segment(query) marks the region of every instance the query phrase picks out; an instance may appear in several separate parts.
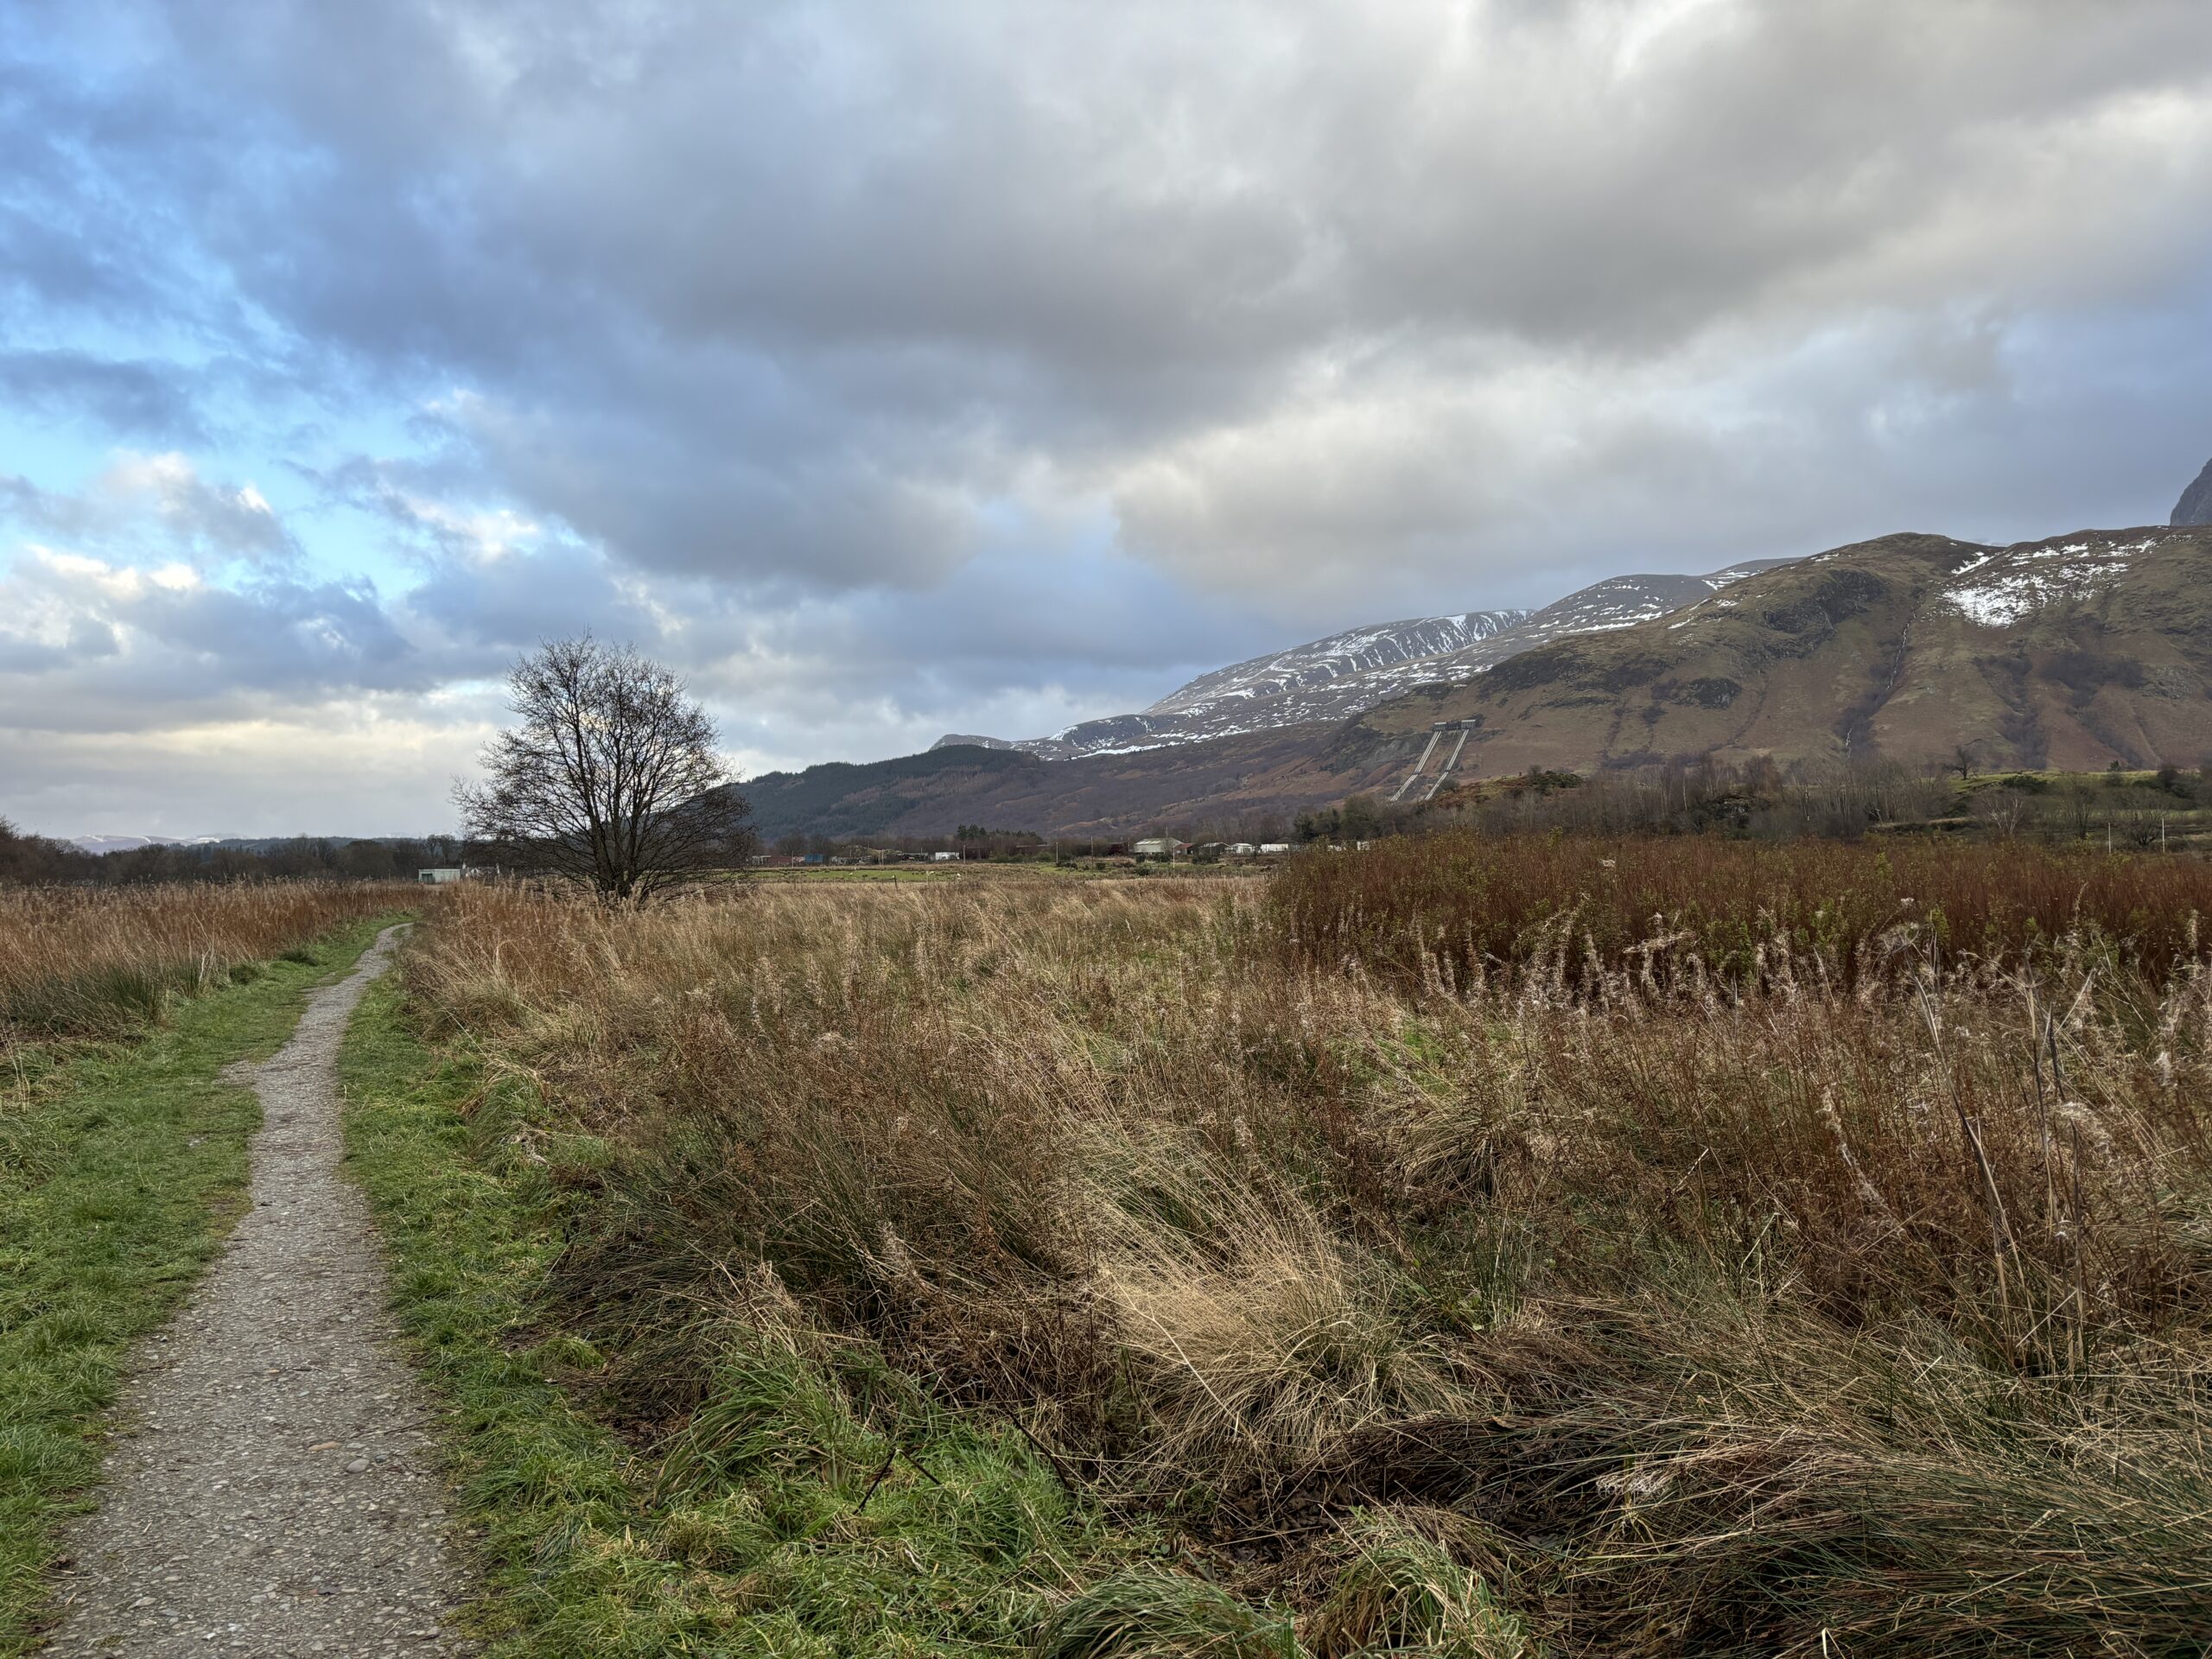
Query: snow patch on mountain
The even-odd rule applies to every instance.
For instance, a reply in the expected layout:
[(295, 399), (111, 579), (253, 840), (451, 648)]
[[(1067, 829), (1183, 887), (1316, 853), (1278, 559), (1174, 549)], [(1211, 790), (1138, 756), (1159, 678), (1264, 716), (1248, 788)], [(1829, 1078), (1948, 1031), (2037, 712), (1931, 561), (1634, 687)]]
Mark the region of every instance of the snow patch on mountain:
[(1233, 665), (1199, 677), (1143, 711), (1150, 715), (1202, 714), (1228, 702), (1274, 698), (1459, 650), (1497, 636), (1531, 614), (1524, 610), (1492, 610), (1401, 620), (1361, 627)]
[(2051, 604), (2086, 600), (2110, 588), (2124, 575), (2135, 556), (2157, 546), (2161, 538), (2153, 537), (2127, 543), (2083, 540), (2026, 544), (1985, 551), (1952, 574), (1940, 597), (1942, 602), (1983, 626), (2007, 627)]

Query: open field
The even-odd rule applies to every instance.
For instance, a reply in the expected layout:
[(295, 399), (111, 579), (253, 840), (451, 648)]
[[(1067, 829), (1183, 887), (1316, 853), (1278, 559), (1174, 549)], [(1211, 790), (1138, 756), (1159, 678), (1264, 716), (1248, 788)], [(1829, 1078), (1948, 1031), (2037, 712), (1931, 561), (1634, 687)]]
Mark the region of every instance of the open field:
[(2212, 995), (2193, 917), (2207, 878), (2194, 862), (1949, 851), (1529, 842), (1468, 850), (1441, 842), (1296, 866), (1275, 880), (781, 886), (617, 912), (496, 887), (457, 893), (355, 1038), (358, 1151), (398, 1244), (408, 1312), (461, 1408), (463, 1469), (496, 1579), (502, 1652), (1280, 1654), (2194, 1653), (2212, 1616), (2206, 1427)]
[(152, 884), (125, 888), (0, 886), (0, 1042), (121, 1035), (158, 1020), (168, 1001), (226, 982), (234, 969), (307, 944), (334, 927), (418, 902), (412, 884), (298, 881), (229, 885)]

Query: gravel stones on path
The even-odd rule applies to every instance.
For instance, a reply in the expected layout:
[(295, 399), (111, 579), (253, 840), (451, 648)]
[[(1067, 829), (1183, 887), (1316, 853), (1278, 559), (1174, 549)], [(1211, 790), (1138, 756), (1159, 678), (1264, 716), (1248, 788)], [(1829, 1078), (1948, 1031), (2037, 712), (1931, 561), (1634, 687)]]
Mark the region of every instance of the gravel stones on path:
[(429, 1440), (430, 1413), (395, 1344), (381, 1258), (365, 1199), (339, 1172), (342, 1147), (335, 1059), (347, 1022), (368, 982), (386, 969), (397, 929), (386, 929), (346, 980), (316, 993), (286, 1047), (251, 1074), (265, 1116), (252, 1147), (251, 1207), (185, 1313), (149, 1346), (144, 1370), (127, 1389), (98, 1511), (73, 1524), (64, 1545), (72, 1562), (56, 1586), (61, 1620), (45, 1652), (52, 1656), (342, 1656), (466, 1651), (444, 1624), (463, 1587), (444, 1541), (448, 1522)]

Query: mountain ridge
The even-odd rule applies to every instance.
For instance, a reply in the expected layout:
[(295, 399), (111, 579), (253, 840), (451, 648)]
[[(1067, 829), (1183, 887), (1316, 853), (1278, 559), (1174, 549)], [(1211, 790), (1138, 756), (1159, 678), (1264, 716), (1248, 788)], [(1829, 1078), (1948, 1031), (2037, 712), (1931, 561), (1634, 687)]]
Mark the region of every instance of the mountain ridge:
[[(1459, 681), (1435, 681), (1385, 699), (1351, 717), (1050, 762), (1024, 752), (957, 747), (931, 752), (937, 768), (918, 781), (910, 758), (855, 768), (832, 782), (868, 805), (874, 835), (941, 835), (959, 823), (988, 822), (1062, 835), (1110, 836), (1155, 823), (1258, 823), (1363, 791), (1429, 799), (1456, 781), (1547, 768), (1588, 772), (1704, 759), (1762, 759), (1813, 771), (1873, 760), (1928, 768), (1968, 760), (1980, 769), (2198, 764), (2212, 754), (2212, 526), (2093, 531), (2000, 547), (1916, 532), (1882, 537), (1750, 571), (1675, 612), (1547, 640)], [(765, 830), (811, 828), (798, 797), (842, 799), (814, 770), (747, 785)]]
[(1970, 748), (1986, 766), (2083, 768), (2200, 760), (2212, 746), (2212, 539), (2204, 529), (2158, 526), (2088, 531), (1999, 547), (1923, 534), (1896, 535), (1827, 551), (1632, 633), (1563, 640), (1515, 658), (1478, 683), (1416, 692), (1366, 710), (1336, 741), (1339, 755), (1357, 753), (1361, 737), (1404, 746), (1439, 721), (1471, 723), (1469, 766), (1491, 775), (1534, 765), (1584, 770), (1706, 757), (1822, 763), (1872, 755), (1917, 766), (1947, 762)]
[(1637, 574), (1605, 578), (1537, 609), (1474, 611), (1365, 625), (1201, 674), (1141, 711), (1082, 721), (1045, 738), (1014, 740), (947, 734), (932, 748), (967, 746), (1010, 748), (1057, 761), (1097, 754), (1122, 753), (1239, 734), (1343, 720), (1414, 685), (1470, 678), (1524, 651), (1569, 634), (1618, 628), (1673, 612), (1733, 582), (1789, 560), (1744, 561), (1704, 575)]

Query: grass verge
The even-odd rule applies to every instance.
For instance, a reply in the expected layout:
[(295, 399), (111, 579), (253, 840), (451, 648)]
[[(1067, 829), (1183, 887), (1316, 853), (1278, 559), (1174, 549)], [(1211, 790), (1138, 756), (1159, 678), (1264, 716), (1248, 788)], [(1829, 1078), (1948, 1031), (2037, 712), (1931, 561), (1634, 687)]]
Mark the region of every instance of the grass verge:
[(191, 1001), (154, 1007), (171, 1021), (136, 1040), (73, 1053), (41, 1075), (29, 1064), (20, 1070), (17, 1097), (0, 1100), (0, 1654), (22, 1653), (35, 1639), (57, 1522), (82, 1509), (100, 1467), (105, 1412), (116, 1400), (132, 1342), (160, 1325), (178, 1307), (235, 1221), (247, 1180), (247, 1143), (260, 1118), (253, 1094), (220, 1075), (231, 1064), (273, 1053), (292, 1031), (308, 989), (348, 967), (373, 938), (379, 923), (365, 920), (233, 977), (233, 983)]
[[(1113, 1528), (1018, 1436), (944, 1409), (866, 1345), (768, 1319), (725, 1330), (704, 1397), (676, 1432), (616, 1431), (590, 1414), (613, 1357), (550, 1327), (543, 1299), (570, 1207), (597, 1182), (611, 1148), (557, 1125), (520, 1082), (491, 1083), (461, 1046), (433, 1051), (409, 1027), (397, 977), (371, 988), (340, 1053), (352, 1170), (369, 1194), (395, 1256), (395, 1301), (427, 1376), (445, 1402), (453, 1474), (484, 1593), (472, 1616), (476, 1633), (503, 1659), (700, 1653), (773, 1656), (1001, 1655), (1061, 1635), (1082, 1592), (1141, 1570), (1158, 1535)], [(1061, 1641), (1055, 1652), (1104, 1651)], [(1230, 1659), (1245, 1646), (1209, 1648)]]

